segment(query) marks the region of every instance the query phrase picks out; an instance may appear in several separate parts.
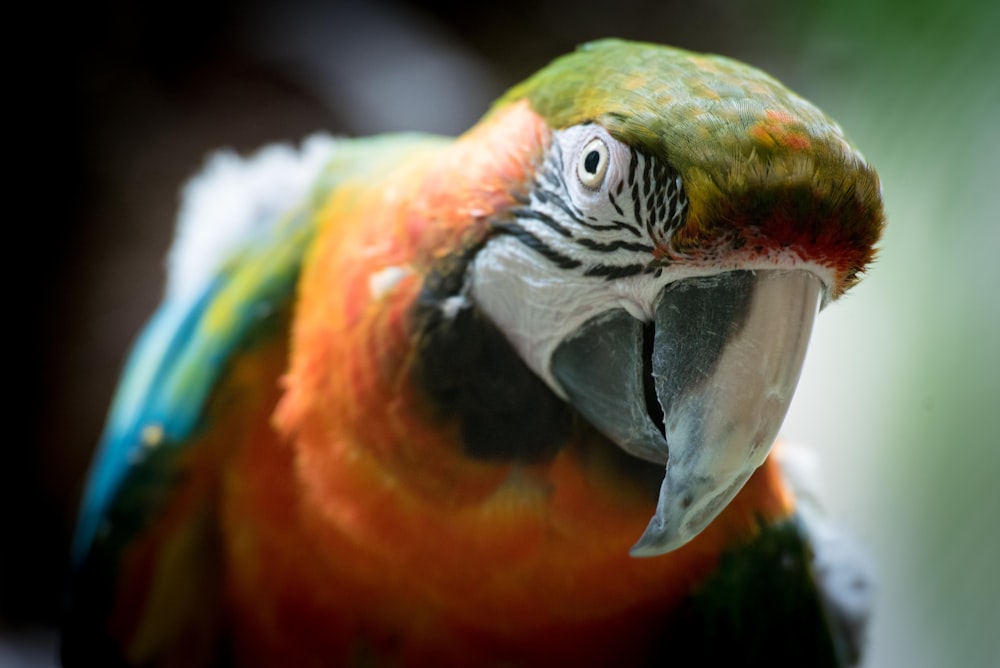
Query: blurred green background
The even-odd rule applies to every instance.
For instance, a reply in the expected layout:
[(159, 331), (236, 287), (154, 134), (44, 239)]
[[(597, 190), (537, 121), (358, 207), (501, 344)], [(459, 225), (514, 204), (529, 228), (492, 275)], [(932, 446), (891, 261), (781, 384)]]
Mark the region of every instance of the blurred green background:
[(31, 45), (18, 65), (17, 107), (27, 110), (26, 134), (41, 146), (16, 158), (24, 182), (13, 195), (35, 214), (19, 218), (13, 244), (40, 267), (12, 289), (12, 311), (19, 315), (15, 376), (27, 401), (15, 414), (15, 434), (0, 455), (0, 666), (50, 666), (68, 540), (84, 473), (124, 354), (134, 334), (158, 301), (178, 188), (214, 147), (231, 146), (245, 152), (269, 141), (298, 139), (319, 128), (348, 135), (409, 128), (456, 134), (471, 124), (501, 91), (581, 41), (607, 35), (641, 39), (734, 56), (767, 70), (835, 117), (881, 174), (889, 221), (880, 259), (856, 290), (820, 315), (799, 391), (784, 429), (787, 438), (819, 453), (825, 507), (872, 554), (879, 580), (867, 667), (1000, 667), (1000, 141), (1000, 2), (800, 2), (781, 0), (694, 3), (621, 0), (605, 3), (514, 0), (498, 5), (372, 1), (251, 3), (228, 0), (98, 0), (23, 24)]
[(797, 441), (822, 446), (827, 509), (872, 551), (878, 574), (877, 602), (868, 666), (1000, 666), (1000, 256), (1000, 15), (998, 3), (848, 3), (819, 10), (803, 28), (803, 53), (791, 75), (800, 91), (836, 117), (880, 172), (889, 222), (880, 259), (854, 294), (820, 315), (813, 348), (784, 432)]

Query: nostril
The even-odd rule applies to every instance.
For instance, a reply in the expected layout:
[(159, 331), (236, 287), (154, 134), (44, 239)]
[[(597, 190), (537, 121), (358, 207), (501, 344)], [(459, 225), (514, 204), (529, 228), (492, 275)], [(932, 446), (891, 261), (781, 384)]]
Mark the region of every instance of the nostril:
[(656, 392), (652, 364), (655, 334), (655, 325), (651, 322), (643, 325), (642, 335), (643, 341), (642, 361), (643, 391), (647, 414), (660, 432), (665, 438), (665, 419), (664, 412)]

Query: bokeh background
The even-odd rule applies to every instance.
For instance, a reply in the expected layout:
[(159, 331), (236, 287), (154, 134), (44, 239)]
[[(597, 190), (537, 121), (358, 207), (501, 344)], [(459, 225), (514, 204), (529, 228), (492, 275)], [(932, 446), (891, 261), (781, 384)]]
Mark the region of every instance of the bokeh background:
[(593, 37), (620, 36), (727, 54), (766, 69), (837, 118), (882, 176), (889, 223), (878, 263), (851, 295), (822, 313), (784, 434), (818, 453), (826, 510), (870, 551), (879, 581), (867, 667), (1000, 667), (1000, 114), (1000, 2), (963, 0), (695, 2), (624, 0), (603, 3), (513, 0), (500, 4), (389, 1), (248, 3), (229, 0), (96, 0), (7, 26), (29, 38), (20, 57), (9, 61), (18, 83), (8, 105), (30, 117), (7, 128), (10, 139), (27, 141), (30, 151), (6, 156), (18, 175), (8, 196), (24, 208), (14, 215), (7, 267), (20, 267), (8, 287), (8, 332), (15, 334), (9, 385), (17, 396), (10, 435), (0, 457), (0, 667), (51, 666), (67, 546), (83, 478), (127, 346), (159, 298), (179, 186), (214, 147), (229, 146), (246, 153), (267, 142), (299, 139), (318, 129), (349, 135), (408, 129), (458, 133), (474, 122), (498, 94), (552, 58)]

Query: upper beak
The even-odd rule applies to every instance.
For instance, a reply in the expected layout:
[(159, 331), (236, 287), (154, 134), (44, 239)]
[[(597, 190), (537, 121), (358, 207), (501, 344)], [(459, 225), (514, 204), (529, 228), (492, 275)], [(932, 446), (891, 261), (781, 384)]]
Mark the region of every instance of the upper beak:
[(680, 547), (702, 531), (729, 503), (757, 467), (764, 462), (785, 415), (798, 380), (821, 291), (820, 280), (806, 271), (732, 271), (708, 277), (686, 279), (667, 285), (656, 299), (653, 322), (644, 324), (619, 308), (593, 318), (553, 351), (551, 373), (580, 413), (613, 441), (632, 455), (667, 466), (655, 514), (631, 552), (633, 556), (655, 556)]

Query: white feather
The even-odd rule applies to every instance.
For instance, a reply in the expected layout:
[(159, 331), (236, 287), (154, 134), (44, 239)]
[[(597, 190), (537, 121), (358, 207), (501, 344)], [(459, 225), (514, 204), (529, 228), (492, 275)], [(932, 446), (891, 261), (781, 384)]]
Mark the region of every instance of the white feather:
[(337, 143), (329, 135), (313, 135), (305, 140), (299, 149), (287, 144), (269, 144), (245, 159), (231, 150), (221, 150), (211, 155), (202, 171), (189, 181), (183, 189), (175, 238), (167, 259), (166, 299), (188, 300), (197, 296), (236, 249), (264, 236), (283, 219), (284, 215), (307, 197), (322, 168), (330, 159)]
[(840, 529), (822, 513), (819, 500), (821, 473), (821, 463), (817, 453), (805, 446), (783, 442), (773, 451), (789, 485), (796, 496), (797, 512), (808, 532), (813, 551), (813, 568), (833, 622), (838, 625), (850, 644), (852, 654), (859, 654), (865, 640), (866, 630), (874, 604), (876, 575), (874, 563), (869, 553), (847, 533)]

